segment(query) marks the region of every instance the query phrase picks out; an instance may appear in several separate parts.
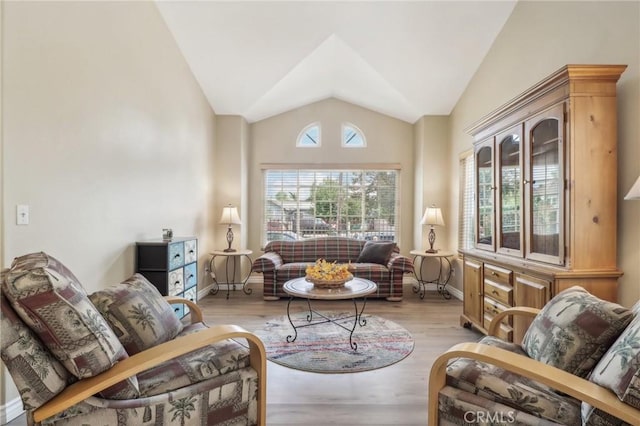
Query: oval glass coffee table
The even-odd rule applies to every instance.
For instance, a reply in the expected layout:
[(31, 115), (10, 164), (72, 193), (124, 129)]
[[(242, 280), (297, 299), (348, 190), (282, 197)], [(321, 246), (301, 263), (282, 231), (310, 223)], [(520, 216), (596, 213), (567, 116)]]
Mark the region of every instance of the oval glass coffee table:
[[(321, 324), (332, 323), (350, 332), (349, 337), (349, 342), (350, 346), (353, 350), (357, 350), (357, 344), (353, 340), (353, 334), (357, 325), (362, 327), (366, 325), (366, 320), (361, 317), (366, 305), (366, 297), (377, 290), (377, 284), (369, 280), (355, 277), (351, 280), (345, 283), (344, 287), (332, 288), (317, 288), (303, 277), (288, 281), (284, 284), (283, 289), (290, 297), (287, 306), (287, 315), (290, 323), (294, 331), (294, 335), (288, 335), (286, 339), (288, 343), (295, 341), (298, 333), (297, 329)], [(331, 318), (311, 308), (311, 299), (316, 300), (342, 300), (351, 299), (354, 305), (355, 315), (337, 318)], [(306, 299), (309, 312), (306, 319), (306, 323), (296, 326), (291, 318), (290, 311), (290, 306), (295, 297)], [(341, 322), (350, 318), (354, 319), (352, 328), (347, 328)], [(362, 299), (362, 307), (358, 310), (357, 299)], [(314, 314), (323, 319), (314, 321)]]

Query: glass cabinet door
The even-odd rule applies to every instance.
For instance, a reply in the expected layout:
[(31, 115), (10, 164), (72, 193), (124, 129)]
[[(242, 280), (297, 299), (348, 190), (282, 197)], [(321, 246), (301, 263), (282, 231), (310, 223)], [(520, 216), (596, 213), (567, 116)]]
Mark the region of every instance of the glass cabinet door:
[(493, 155), (493, 138), (480, 144), (475, 156), (477, 174), (476, 179), (477, 209), (478, 215), (476, 223), (476, 247), (491, 250), (495, 250), (494, 231), (494, 213), (495, 209), (494, 200), (494, 193), (495, 189), (494, 180)]
[(564, 190), (563, 145), (564, 130), (563, 115), (563, 104), (526, 122), (528, 139), (528, 151), (529, 163), (525, 180), (525, 185), (528, 215), (527, 220), (528, 229), (526, 233), (527, 257), (533, 259), (563, 265), (564, 257), (563, 222), (564, 218)]
[(522, 189), (522, 124), (497, 136), (497, 180), (499, 212), (497, 216), (497, 228), (498, 232), (497, 251), (522, 256), (522, 242), (523, 238), (522, 225), (522, 202), (523, 198)]

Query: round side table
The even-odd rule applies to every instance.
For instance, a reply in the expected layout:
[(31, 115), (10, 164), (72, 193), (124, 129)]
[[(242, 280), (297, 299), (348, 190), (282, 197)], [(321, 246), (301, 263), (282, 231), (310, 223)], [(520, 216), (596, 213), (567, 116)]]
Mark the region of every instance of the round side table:
[[(236, 281), (236, 276), (237, 264), (240, 263), (243, 257), (247, 259), (251, 265), (252, 260), (250, 256), (252, 254), (252, 250), (244, 249), (240, 249), (231, 252), (222, 250), (217, 250), (210, 252), (211, 258), (209, 264), (209, 271), (212, 278), (214, 287), (210, 290), (210, 294), (214, 295), (218, 293), (220, 284), (227, 284), (227, 291), (226, 298), (229, 299), (230, 286), (233, 286), (233, 290), (236, 291), (236, 284), (242, 285), (242, 289), (245, 294), (251, 294), (252, 290), (246, 286), (251, 273), (251, 268), (246, 276), (239, 281)], [(218, 282), (214, 259), (220, 256), (225, 257), (225, 269), (227, 282), (225, 283)]]
[[(438, 292), (441, 295), (446, 299), (452, 298), (446, 287), (452, 275), (452, 266), (449, 259), (455, 255), (451, 252), (442, 250), (435, 253), (430, 253), (423, 250), (413, 250), (409, 253), (414, 256), (414, 264), (416, 264), (418, 258), (420, 258), (419, 267), (414, 267), (414, 273), (417, 283), (413, 288), (414, 293), (419, 293), (420, 298), (424, 299), (425, 292), (427, 284), (435, 284)], [(426, 259), (437, 259), (439, 262), (438, 276), (427, 278), (423, 277), (423, 265)], [(445, 261), (447, 266), (443, 267)]]

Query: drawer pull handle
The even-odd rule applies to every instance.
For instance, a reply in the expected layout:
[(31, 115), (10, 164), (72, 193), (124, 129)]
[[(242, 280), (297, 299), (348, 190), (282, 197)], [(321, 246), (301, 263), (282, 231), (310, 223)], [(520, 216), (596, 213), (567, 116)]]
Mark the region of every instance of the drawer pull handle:
[(195, 276), (192, 274), (190, 274), (188, 278), (189, 279), (191, 279)]
[(178, 307), (177, 306), (174, 310), (176, 313), (179, 312), (180, 308)]
[(176, 281), (175, 281), (174, 285), (176, 285), (176, 286), (180, 284), (180, 281), (178, 280)]
[(499, 295), (499, 292), (495, 291), (497, 290), (492, 290), (492, 292), (491, 293), (495, 295)]
[(195, 251), (193, 249), (188, 252), (191, 254), (193, 254)]
[(492, 276), (498, 276), (498, 273), (497, 273), (493, 271), (491, 273)]
[(180, 258), (180, 254), (178, 253), (174, 255), (174, 258)]

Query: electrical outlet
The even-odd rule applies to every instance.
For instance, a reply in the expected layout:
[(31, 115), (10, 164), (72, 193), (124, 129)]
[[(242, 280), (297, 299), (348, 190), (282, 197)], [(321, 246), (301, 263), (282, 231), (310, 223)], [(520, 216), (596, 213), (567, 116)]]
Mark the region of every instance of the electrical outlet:
[(17, 225), (28, 225), (29, 223), (29, 206), (27, 205), (17, 205), (16, 210), (16, 221)]

